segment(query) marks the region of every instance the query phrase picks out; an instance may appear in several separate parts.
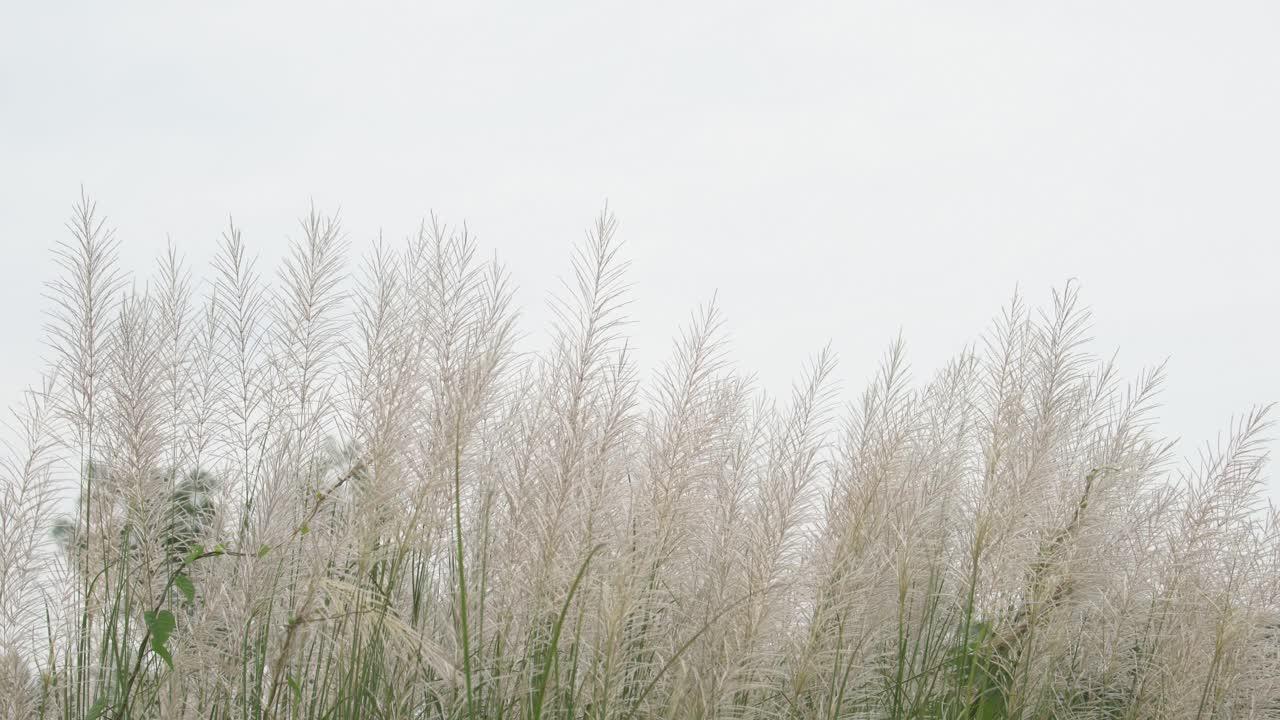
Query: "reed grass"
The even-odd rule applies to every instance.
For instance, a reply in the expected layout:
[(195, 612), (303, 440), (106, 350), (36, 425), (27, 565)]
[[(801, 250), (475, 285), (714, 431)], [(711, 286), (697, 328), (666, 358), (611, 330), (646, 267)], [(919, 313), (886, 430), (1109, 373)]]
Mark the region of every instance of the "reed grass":
[(727, 354), (725, 321), (713, 303), (695, 311), (659, 370), (642, 378), (628, 350), (626, 265), (612, 214), (604, 210), (574, 250), (547, 349), (519, 353), (511, 284), (501, 264), (482, 261), (472, 235), (431, 219), (403, 243), (375, 243), (351, 271), (340, 221), (312, 209), (278, 272), (263, 273), (235, 225), (227, 228), (207, 278), (196, 278), (173, 249), (140, 281), (117, 266), (117, 241), (90, 199), (82, 198), (55, 253), (62, 274), (49, 284), (49, 370), (16, 414), (0, 486), (0, 698), (7, 718), (297, 719), (400, 718), (488, 720), (962, 718), (1280, 718), (1280, 513), (1262, 502), (1268, 407), (1250, 409), (1196, 459), (1179, 463), (1155, 429), (1162, 366), (1123, 381), (1111, 360), (1089, 349), (1089, 314), (1071, 283), (1036, 310), (1015, 296), (976, 343), (930, 378), (913, 377), (902, 340), (890, 344), (878, 372), (854, 403), (840, 404), (834, 355), (822, 350), (801, 371), (789, 397), (769, 398)]

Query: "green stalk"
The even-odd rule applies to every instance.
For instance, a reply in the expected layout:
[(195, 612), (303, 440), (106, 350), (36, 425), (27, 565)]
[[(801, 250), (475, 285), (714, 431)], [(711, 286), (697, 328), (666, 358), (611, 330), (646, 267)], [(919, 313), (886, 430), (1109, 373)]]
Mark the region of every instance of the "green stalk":
[(456, 547), (460, 611), (461, 634), (468, 720), (475, 720), (468, 619), (468, 607), (461, 512), (461, 501), (460, 466), (461, 461), (460, 432), (460, 417), (455, 430), (454, 455), (454, 513), (456, 540)]

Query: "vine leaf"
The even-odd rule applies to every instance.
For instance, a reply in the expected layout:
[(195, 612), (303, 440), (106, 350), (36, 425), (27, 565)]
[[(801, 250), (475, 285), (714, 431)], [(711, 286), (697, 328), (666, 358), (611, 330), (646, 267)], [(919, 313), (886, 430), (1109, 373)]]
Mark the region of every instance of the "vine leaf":
[(182, 593), (189, 604), (194, 603), (195, 595), (195, 587), (192, 581), (187, 575), (179, 573), (174, 579), (174, 584)]
[(166, 644), (176, 626), (175, 616), (169, 610), (161, 610), (157, 612), (144, 612), (144, 620), (151, 635), (151, 648), (172, 670), (173, 665), (172, 658)]

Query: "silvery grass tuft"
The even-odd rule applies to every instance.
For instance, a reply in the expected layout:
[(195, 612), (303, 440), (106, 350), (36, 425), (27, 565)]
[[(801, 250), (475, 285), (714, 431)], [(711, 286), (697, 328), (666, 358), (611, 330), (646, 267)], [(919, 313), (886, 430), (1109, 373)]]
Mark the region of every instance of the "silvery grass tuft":
[(802, 368), (789, 397), (768, 398), (724, 352), (725, 324), (713, 303), (695, 311), (657, 372), (638, 374), (625, 339), (626, 271), (612, 214), (603, 212), (573, 253), (546, 350), (518, 353), (511, 285), (501, 264), (483, 261), (470, 234), (431, 219), (404, 243), (374, 243), (353, 263), (338, 220), (312, 210), (277, 274), (259, 269), (237, 226), (227, 227), (208, 276), (199, 281), (171, 249), (144, 281), (116, 267), (117, 242), (90, 200), (81, 200), (56, 253), (63, 274), (48, 286), (50, 369), (15, 417), (0, 496), (0, 701), (8, 718), (378, 718), (623, 720), (661, 718), (1280, 718), (1280, 516), (1261, 502), (1267, 408), (1247, 412), (1193, 462), (1178, 464), (1152, 426), (1164, 372), (1157, 366), (1126, 382), (1087, 346), (1089, 317), (1070, 284), (1037, 311), (1015, 296), (976, 345), (929, 378), (912, 377), (902, 341), (889, 345), (878, 373), (849, 407), (837, 404), (834, 357), (823, 350)]

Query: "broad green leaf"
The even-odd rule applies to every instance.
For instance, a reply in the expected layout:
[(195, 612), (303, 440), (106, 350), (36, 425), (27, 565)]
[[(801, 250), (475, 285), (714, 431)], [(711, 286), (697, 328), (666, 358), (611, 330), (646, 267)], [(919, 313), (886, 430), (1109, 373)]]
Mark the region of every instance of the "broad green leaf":
[(204, 553), (204, 546), (197, 544), (193, 546), (185, 559), (185, 564), (190, 564), (201, 557)]
[(152, 646), (153, 652), (163, 660), (171, 670), (173, 667), (172, 656), (166, 647), (162, 645), (156, 645), (153, 641)]
[(100, 718), (107, 706), (107, 702), (106, 697), (99, 697), (89, 709), (85, 717), (86, 720), (97, 720)]
[(148, 611), (144, 613), (144, 619), (153, 641), (161, 644), (166, 643), (176, 626), (175, 616), (169, 610), (161, 610), (154, 613)]
[(155, 613), (149, 612), (144, 613), (144, 620), (151, 635), (151, 648), (171, 669), (173, 665), (171, 656), (166, 646), (167, 641), (171, 635), (176, 625), (175, 616), (169, 610), (161, 610)]
[(194, 603), (195, 595), (195, 587), (192, 581), (187, 575), (179, 573), (174, 579), (174, 584), (184, 595), (188, 603)]
[(269, 545), (263, 544), (257, 552), (256, 556), (259, 558), (265, 557), (271, 550), (271, 548)]

